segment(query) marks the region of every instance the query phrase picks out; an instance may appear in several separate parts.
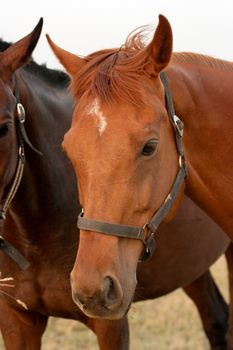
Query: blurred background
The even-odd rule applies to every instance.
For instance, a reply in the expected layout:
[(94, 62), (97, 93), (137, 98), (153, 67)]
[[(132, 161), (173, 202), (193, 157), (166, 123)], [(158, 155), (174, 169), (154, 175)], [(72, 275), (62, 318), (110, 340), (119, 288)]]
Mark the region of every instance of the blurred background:
[[(228, 0), (217, 1), (205, 0), (175, 0), (120, 0), (116, 1), (106, 0), (87, 0), (83, 1), (77, 0), (56, 1), (52, 0), (47, 1), (15, 0), (6, 2), (1, 7), (1, 14), (0, 37), (8, 41), (16, 41), (31, 31), (38, 21), (40, 17), (44, 17), (44, 24), (43, 35), (47, 32), (57, 44), (77, 54), (84, 55), (99, 49), (119, 46), (123, 44), (128, 34), (134, 29), (143, 25), (151, 25), (155, 27), (160, 13), (166, 16), (172, 25), (174, 37), (174, 51), (193, 51), (231, 60), (233, 55), (233, 47), (232, 43), (233, 25), (232, 17), (233, 13), (233, 2)], [(42, 36), (34, 54), (37, 63), (47, 63), (49, 67), (60, 67), (49, 48), (44, 35)]]

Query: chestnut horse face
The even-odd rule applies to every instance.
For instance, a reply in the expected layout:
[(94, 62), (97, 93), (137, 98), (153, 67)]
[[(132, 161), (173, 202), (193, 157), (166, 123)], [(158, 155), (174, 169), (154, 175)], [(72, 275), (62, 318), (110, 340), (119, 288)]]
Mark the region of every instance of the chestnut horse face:
[(10, 46), (0, 53), (0, 219), (4, 218), (7, 209), (12, 199), (12, 194), (16, 191), (22, 171), (24, 159), (23, 148), (21, 145), (21, 139), (22, 137), (19, 125), (24, 123), (24, 115), (22, 105), (19, 105), (16, 97), (17, 91), (16, 83), (17, 79), (15, 74), (17, 69), (23, 66), (29, 59), (33, 50), (36, 45), (40, 35), (43, 21), (41, 19), (33, 31), (27, 36)]
[[(77, 176), (80, 200), (86, 218), (111, 223), (142, 227), (149, 221), (165, 199), (171, 188), (177, 173), (178, 161), (173, 129), (168, 117), (165, 105), (164, 91), (159, 74), (169, 63), (172, 50), (172, 35), (170, 25), (164, 17), (160, 16), (159, 24), (152, 41), (147, 47), (135, 47), (135, 41), (121, 50), (111, 50), (94, 53), (83, 60), (72, 54), (58, 47), (48, 38), (50, 45), (61, 62), (73, 78), (72, 91), (77, 100), (71, 128), (65, 136), (63, 146), (74, 167)], [(139, 240), (108, 235), (91, 230), (81, 230), (79, 247), (75, 264), (71, 273), (71, 280), (73, 300), (88, 316), (114, 319), (122, 317), (128, 310), (133, 297), (137, 280), (136, 275), (137, 263), (143, 251), (143, 244)]]

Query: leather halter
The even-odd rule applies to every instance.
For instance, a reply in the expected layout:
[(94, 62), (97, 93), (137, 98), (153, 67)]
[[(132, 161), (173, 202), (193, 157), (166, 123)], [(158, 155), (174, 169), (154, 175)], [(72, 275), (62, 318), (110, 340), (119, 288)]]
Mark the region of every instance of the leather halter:
[[(156, 245), (155, 242), (155, 232), (169, 211), (176, 199), (182, 185), (187, 175), (187, 167), (185, 162), (182, 138), (183, 138), (183, 130), (184, 126), (182, 121), (176, 116), (171, 93), (169, 86), (167, 75), (163, 72), (160, 76), (162, 82), (164, 86), (165, 91), (166, 105), (170, 121), (174, 127), (176, 144), (178, 155), (178, 159), (179, 169), (172, 187), (169, 193), (163, 203), (154, 215), (151, 220), (142, 227), (138, 227), (116, 224), (85, 218), (83, 212), (80, 213), (78, 217), (77, 227), (82, 230), (102, 233), (115, 236), (141, 240), (144, 245), (144, 251), (140, 261), (148, 260), (153, 254)], [(149, 231), (149, 238), (147, 234), (146, 231)]]
[[(25, 119), (25, 111), (23, 106), (20, 102), (19, 94), (19, 90), (16, 78), (14, 76), (15, 89), (14, 94), (16, 98), (16, 113), (17, 117), (16, 122), (17, 133), (18, 143), (18, 162), (15, 174), (9, 191), (3, 203), (0, 208), (0, 220), (5, 220), (7, 211), (15, 195), (20, 184), (22, 179), (25, 162), (24, 142), (28, 144), (34, 151), (42, 155), (31, 143), (27, 136), (24, 125)], [(0, 250), (4, 251), (8, 255), (24, 270), (29, 266), (29, 262), (24, 258), (20, 252), (1, 236), (0, 237)]]

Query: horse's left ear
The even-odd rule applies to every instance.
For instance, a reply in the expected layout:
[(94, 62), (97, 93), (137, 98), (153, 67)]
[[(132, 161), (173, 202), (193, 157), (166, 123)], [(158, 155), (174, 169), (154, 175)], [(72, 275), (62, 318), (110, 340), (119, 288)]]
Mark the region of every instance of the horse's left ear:
[(77, 73), (85, 63), (84, 59), (83, 59), (72, 53), (65, 50), (58, 46), (53, 42), (48, 34), (46, 34), (46, 37), (49, 44), (51, 48), (55, 55), (71, 77), (75, 76)]
[(1, 69), (5, 74), (12, 75), (17, 69), (21, 67), (28, 62), (35, 47), (39, 39), (41, 32), (43, 24), (43, 19), (41, 18), (36, 26), (32, 32), (20, 40), (13, 44), (8, 48), (4, 51), (0, 53), (0, 65)]
[(170, 24), (167, 19), (163, 15), (159, 15), (159, 23), (157, 27), (152, 41), (146, 48), (147, 51), (150, 58), (148, 68), (150, 71), (151, 75), (155, 74), (156, 75), (166, 67), (171, 59), (173, 42), (172, 31)]

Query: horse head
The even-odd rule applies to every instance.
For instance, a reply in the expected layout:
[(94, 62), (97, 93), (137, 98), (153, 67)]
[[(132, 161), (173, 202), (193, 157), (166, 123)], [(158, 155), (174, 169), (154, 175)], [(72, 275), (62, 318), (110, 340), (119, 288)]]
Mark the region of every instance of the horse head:
[(131, 36), (120, 49), (103, 50), (82, 58), (60, 48), (47, 36), (49, 43), (55, 54), (71, 76), (71, 91), (76, 100), (71, 128), (64, 137), (63, 147), (73, 165), (78, 181), (79, 197), (84, 213), (79, 217), (80, 239), (77, 256), (71, 275), (71, 280), (73, 300), (88, 316), (115, 319), (122, 317), (130, 307), (137, 282), (136, 274), (138, 261), (145, 253), (149, 239), (154, 239), (154, 233), (148, 224), (153, 216), (161, 206), (174, 183), (179, 167), (173, 126), (169, 119), (165, 99), (164, 87), (160, 77), (161, 73), (169, 64), (172, 54), (172, 31), (169, 23), (165, 17), (159, 16), (159, 23), (152, 40), (147, 46), (142, 42), (143, 32)]

